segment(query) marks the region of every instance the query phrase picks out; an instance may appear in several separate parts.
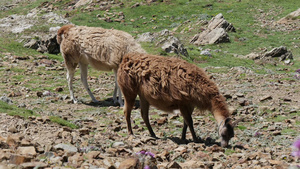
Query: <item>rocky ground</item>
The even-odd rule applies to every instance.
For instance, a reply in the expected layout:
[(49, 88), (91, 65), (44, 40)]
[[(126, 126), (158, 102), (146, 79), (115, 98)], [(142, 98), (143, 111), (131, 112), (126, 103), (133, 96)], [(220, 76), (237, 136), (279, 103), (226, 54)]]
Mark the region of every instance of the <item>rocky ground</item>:
[[(81, 84), (77, 75), (75, 81), (76, 94), (82, 103), (72, 104), (66, 96), (68, 92), (63, 64), (59, 62), (54, 62), (45, 58), (26, 58), (14, 56), (7, 53), (5, 57), (1, 59), (1, 99), (18, 106), (33, 110), (42, 116), (25, 119), (18, 116), (10, 116), (4, 113), (0, 114), (0, 160), (3, 168), (9, 168), (19, 166), (26, 168), (37, 166), (44, 168), (60, 167), (87, 168), (117, 168), (125, 164), (130, 165), (137, 162), (128, 160), (132, 158), (149, 161), (159, 168), (245, 168), (249, 167), (260, 168), (286, 168), (299, 165), (299, 161), (291, 155), (292, 150), (291, 146), (299, 134), (299, 79), (294, 78), (295, 74), (283, 73), (287, 70), (282, 70), (281, 74), (271, 72), (266, 75), (257, 74), (249, 69), (243, 67), (225, 68), (205, 68), (219, 86), (233, 112), (232, 119), (244, 118), (235, 130), (235, 136), (231, 141), (229, 148), (220, 148), (215, 120), (208, 112), (202, 113), (196, 109), (193, 116), (195, 128), (198, 135), (202, 139), (202, 143), (195, 143), (190, 140), (188, 144), (184, 144), (180, 141), (181, 131), (183, 125), (181, 117), (175, 113), (168, 114), (155, 109), (151, 109), (151, 123), (156, 133), (161, 139), (154, 139), (150, 137), (143, 123), (139, 113), (139, 109), (134, 110), (132, 114), (135, 136), (128, 136), (124, 117), (121, 108), (113, 104), (111, 97), (113, 89), (113, 76), (109, 74), (101, 74), (97, 77), (90, 77), (89, 84), (100, 101), (100, 104), (91, 104), (87, 95)], [(77, 129), (73, 129), (50, 122), (49, 118), (52, 114), (71, 121), (80, 127)], [(48, 79), (59, 79), (65, 84), (52, 90), (41, 90), (48, 88)], [(155, 157), (152, 162), (149, 155), (135, 155), (142, 150), (153, 153)], [(25, 80), (21, 81), (13, 79), (17, 75), (25, 76)], [(16, 71), (15, 67), (24, 71)], [(189, 132), (187, 139), (191, 139)], [(32, 85), (33, 80), (38, 82)]]
[[(42, 54), (38, 56), (17, 56), (11, 53), (0, 51), (0, 84), (0, 100), (8, 105), (31, 110), (39, 116), (33, 115), (28, 118), (24, 118), (19, 115), (11, 116), (4, 111), (0, 113), (0, 169), (13, 168), (135, 168), (142, 168), (147, 165), (153, 168), (284, 168), (297, 168), (300, 164), (300, 160), (290, 154), (294, 151), (291, 146), (299, 137), (300, 115), (300, 72), (291, 73), (288, 69), (279, 69), (279, 73), (262, 67), (257, 72), (264, 71), (268, 74), (258, 74), (246, 67), (209, 67), (205, 68), (208, 73), (217, 84), (226, 98), (232, 113), (233, 120), (242, 119), (235, 129), (235, 137), (231, 139), (229, 148), (221, 148), (217, 131), (217, 125), (212, 115), (208, 112), (194, 111), (193, 117), (196, 134), (203, 140), (199, 143), (194, 143), (189, 132), (187, 134), (188, 144), (180, 140), (183, 120), (178, 112), (166, 113), (151, 107), (150, 118), (151, 124), (159, 139), (151, 138), (141, 118), (138, 101), (135, 109), (132, 113), (132, 119), (134, 136), (128, 136), (125, 119), (121, 108), (113, 103), (112, 96), (114, 85), (114, 78), (112, 73), (99, 72), (90, 69), (88, 82), (96, 98), (100, 100), (99, 104), (90, 103), (90, 98), (80, 82), (80, 75), (76, 74), (74, 85), (76, 95), (81, 102), (77, 104), (70, 103), (68, 97), (69, 93), (65, 76), (66, 71), (63, 62), (52, 60)], [(59, 24), (68, 23), (68, 21), (52, 12), (41, 15), (38, 10), (32, 10), (26, 15), (13, 15), (13, 17), (0, 19), (0, 30), (3, 35), (16, 32), (23, 31), (24, 26), (33, 27), (39, 19), (46, 23)], [(71, 128), (50, 121), (53, 116), (69, 121), (77, 126), (77, 128)], [(13, 6), (5, 5), (2, 10), (9, 10), (21, 0), (15, 0)], [(288, 24), (286, 30), (293, 30), (300, 25)], [(21, 41), (25, 42), (33, 37), (20, 37)], [(264, 20), (263, 11), (256, 18)], [(50, 3), (45, 9), (45, 12), (52, 7)], [(16, 20), (23, 20), (25, 24), (21, 24)]]

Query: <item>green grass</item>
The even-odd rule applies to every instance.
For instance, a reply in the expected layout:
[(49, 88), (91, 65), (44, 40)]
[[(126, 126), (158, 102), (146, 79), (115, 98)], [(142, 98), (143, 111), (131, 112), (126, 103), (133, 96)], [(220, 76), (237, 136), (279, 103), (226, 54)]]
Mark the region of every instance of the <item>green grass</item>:
[(51, 122), (59, 124), (63, 126), (65, 126), (69, 127), (73, 129), (75, 129), (79, 128), (78, 126), (68, 121), (56, 116), (51, 116), (49, 117)]
[(286, 128), (282, 130), (281, 133), (286, 135), (293, 136), (298, 136), (299, 132), (293, 129)]
[(242, 126), (240, 125), (236, 127), (240, 129), (240, 130), (244, 130), (248, 128), (246, 126)]
[[(2, 101), (0, 101), (0, 113), (5, 113), (11, 116), (18, 116), (22, 117), (26, 119), (31, 116), (40, 116), (39, 114), (35, 113), (31, 110), (30, 110), (23, 108), (18, 108), (17, 106), (10, 104), (8, 104)], [(73, 129), (77, 129), (79, 127), (74, 124), (68, 121), (56, 116), (50, 116), (49, 118), (51, 122), (59, 124), (63, 126), (65, 126), (69, 127)]]
[(0, 113), (5, 113), (12, 116), (19, 116), (25, 118), (27, 118), (31, 116), (40, 116), (40, 115), (35, 113), (31, 110), (30, 110), (23, 108), (18, 108), (18, 107), (14, 105), (8, 104), (2, 101), (0, 101)]
[[(108, 23), (98, 19), (97, 15), (104, 16), (108, 12), (97, 10), (90, 11), (84, 10), (85, 6), (69, 11), (65, 10), (72, 0), (53, 2), (54, 7), (59, 8), (56, 12), (62, 15), (68, 13), (70, 21), (77, 25), (84, 25), (118, 29), (128, 32), (133, 35), (140, 34), (146, 32), (158, 32), (164, 29), (172, 30), (178, 26), (175, 36), (178, 36), (188, 50), (190, 56), (184, 59), (201, 67), (213, 66), (222, 67), (229, 67), (242, 66), (250, 68), (256, 73), (264, 74), (268, 72), (264, 69), (270, 69), (276, 72), (278, 68), (288, 68), (288, 72), (278, 72), (281, 73), (293, 72), (300, 67), (300, 48), (294, 48), (294, 44), (298, 42), (294, 38), (298, 36), (298, 31), (274, 31), (268, 27), (261, 27), (262, 24), (257, 18), (266, 13), (273, 11), (271, 15), (265, 18), (277, 20), (296, 10), (300, 5), (300, 1), (290, 0), (276, 0), (272, 1), (264, 0), (244, 0), (240, 2), (233, 0), (219, 2), (214, 0), (198, 0), (194, 1), (174, 0), (167, 2), (156, 2), (149, 5), (144, 5), (134, 8), (129, 8), (137, 2), (145, 2), (141, 0), (127, 1), (129, 0), (123, 0), (124, 5), (112, 8), (108, 13), (116, 13), (123, 12), (125, 16), (125, 20), (121, 23), (117, 22)], [(199, 25), (195, 25), (201, 20), (209, 20), (218, 13), (222, 13), (226, 20), (231, 23), (236, 28), (236, 32), (229, 32), (231, 43), (226, 43), (215, 45), (207, 45), (202, 48), (216, 49), (220, 49), (223, 51), (218, 53), (213, 53), (213, 57), (200, 56), (200, 52), (195, 45), (188, 43), (194, 35), (201, 31)], [(293, 53), (295, 59), (293, 67), (280, 64), (277, 66), (266, 64), (263, 69), (252, 60), (236, 58), (231, 54), (245, 55), (254, 52), (260, 52), (262, 48), (272, 49), (272, 48), (284, 45)], [(11, 52), (16, 55), (29, 55), (36, 56), (41, 54), (34, 50), (23, 48), (23, 44), (19, 43), (14, 40), (17, 35), (9, 34), (0, 39), (0, 50), (6, 52)], [(30, 10), (42, 4), (45, 0), (38, 0), (31, 3), (21, 2), (18, 6), (8, 11), (0, 11), (0, 18), (13, 14), (25, 14)], [(160, 47), (152, 43), (143, 43), (142, 45), (148, 53), (171, 56), (173, 54), (167, 54), (160, 49)], [(38, 31), (47, 32), (50, 26), (55, 26), (57, 25), (42, 24), (25, 31), (23, 34), (28, 35)], [(52, 59), (63, 61), (63, 58), (59, 55), (43, 54)], [(239, 41), (238, 38), (246, 38), (246, 41)], [(261, 14), (259, 10), (265, 11)], [(183, 29), (185, 33), (180, 33)], [(118, 17), (112, 17), (113, 20)], [(208, 8), (207, 4), (211, 4)]]

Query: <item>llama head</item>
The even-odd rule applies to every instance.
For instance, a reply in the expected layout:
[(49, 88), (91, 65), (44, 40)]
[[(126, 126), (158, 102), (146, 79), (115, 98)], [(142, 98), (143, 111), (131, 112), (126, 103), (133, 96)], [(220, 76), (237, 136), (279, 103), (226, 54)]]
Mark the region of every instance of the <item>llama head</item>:
[(226, 118), (226, 119), (222, 121), (219, 125), (219, 134), (221, 137), (221, 147), (227, 147), (230, 139), (233, 137), (234, 137), (234, 125), (231, 120), (230, 118)]

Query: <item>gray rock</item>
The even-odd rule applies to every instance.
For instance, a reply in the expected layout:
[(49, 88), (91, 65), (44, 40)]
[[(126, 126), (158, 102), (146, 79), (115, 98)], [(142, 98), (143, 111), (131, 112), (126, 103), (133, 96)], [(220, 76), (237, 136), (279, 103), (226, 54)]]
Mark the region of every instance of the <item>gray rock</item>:
[(121, 147), (125, 145), (124, 142), (117, 142), (113, 143), (112, 147)]
[(5, 96), (1, 96), (0, 99), (2, 101), (9, 104), (12, 104), (13, 102), (11, 99)]
[(274, 57), (279, 57), (281, 61), (288, 59), (293, 59), (293, 56), (291, 52), (287, 50), (288, 49), (284, 46), (279, 46), (281, 47), (274, 48), (270, 51), (267, 52), (263, 54), (262, 58), (269, 57), (273, 58)]
[(259, 100), (261, 102), (268, 100), (271, 100), (272, 98), (272, 96), (268, 95), (264, 95), (266, 96), (262, 96)]
[(215, 44), (227, 42), (230, 42), (229, 36), (228, 35), (225, 30), (226, 29), (220, 28), (215, 28), (217, 29), (209, 30), (209, 29), (194, 36), (190, 43), (192, 43), (196, 45), (200, 45)]
[(165, 39), (164, 39), (160, 42), (162, 45), (162, 47), (161, 47), (165, 52), (170, 53), (175, 53), (179, 55), (182, 55), (188, 57), (188, 53), (186, 49), (185, 49), (183, 44), (179, 41), (179, 39), (173, 36), (170, 36)]
[[(36, 39), (37, 38), (32, 39), (28, 42), (24, 44), (24, 47), (35, 49), (39, 52), (44, 53), (54, 54), (58, 54), (60, 51), (60, 46), (57, 42), (56, 37), (56, 32), (53, 31), (51, 35), (41, 35)], [(40, 40), (37, 40), (38, 39)]]
[(31, 39), (30, 41), (24, 44), (24, 46), (25, 48), (38, 49), (39, 45), (39, 41), (35, 39)]
[(226, 32), (232, 31), (230, 32), (235, 32), (235, 29), (232, 24), (226, 21), (223, 16), (222, 13), (220, 13), (217, 15), (209, 21), (208, 25), (208, 29), (212, 30), (218, 28), (222, 28), (226, 30)]
[(153, 33), (149, 32), (145, 32), (147, 33), (144, 33), (140, 35), (138, 35), (137, 41), (140, 42), (154, 42), (157, 37), (157, 35)]
[(226, 21), (221, 13), (220, 13), (209, 21), (208, 26), (206, 30), (200, 33), (195, 35), (190, 42), (196, 45), (219, 44), (218, 43), (230, 42), (229, 37), (227, 33), (228, 32), (230, 31), (235, 32), (235, 28), (231, 24)]
[(54, 149), (59, 150), (59, 149), (63, 150), (67, 152), (72, 152), (76, 153), (78, 150), (75, 146), (67, 144), (66, 144), (60, 143), (62, 144), (58, 144), (53, 147)]
[(212, 55), (209, 50), (206, 49), (202, 51), (201, 50), (200, 55), (208, 56), (211, 57)]

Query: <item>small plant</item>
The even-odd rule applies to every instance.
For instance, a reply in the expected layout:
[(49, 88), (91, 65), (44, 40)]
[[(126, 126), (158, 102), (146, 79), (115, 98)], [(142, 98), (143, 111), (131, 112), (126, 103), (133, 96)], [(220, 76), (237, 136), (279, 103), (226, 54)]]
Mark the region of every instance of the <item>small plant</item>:
[(300, 139), (299, 139), (295, 141), (292, 146), (294, 150), (291, 155), (297, 158), (300, 158)]
[(156, 163), (155, 156), (153, 153), (146, 151), (142, 150), (144, 151), (137, 152), (135, 155), (136, 159), (137, 157), (139, 161), (139, 167), (145, 169), (149, 169), (154, 168), (156, 167)]
[(295, 79), (300, 80), (300, 69), (299, 69), (295, 71), (296, 73), (294, 77)]

